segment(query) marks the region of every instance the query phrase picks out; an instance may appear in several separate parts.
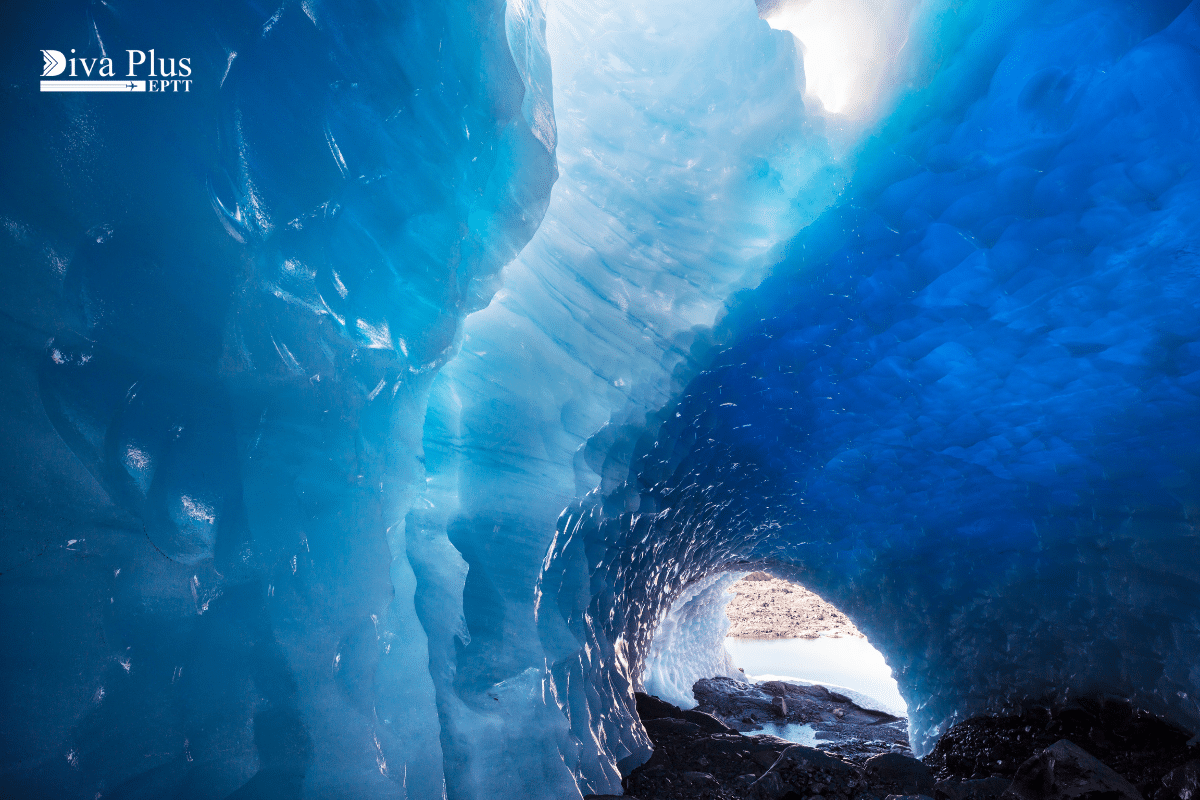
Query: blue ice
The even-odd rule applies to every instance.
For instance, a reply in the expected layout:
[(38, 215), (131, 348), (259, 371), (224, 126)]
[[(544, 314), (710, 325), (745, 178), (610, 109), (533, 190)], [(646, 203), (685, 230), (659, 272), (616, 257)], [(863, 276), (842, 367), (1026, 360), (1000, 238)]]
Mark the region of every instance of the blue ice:
[[(4, 639), (0, 790), (29, 797), (485, 798), (500, 784), (516, 796), (551, 799), (612, 790), (650, 752), (631, 694), (655, 681), (682, 693), (693, 676), (726, 668), (714, 586), (755, 568), (807, 585), (845, 611), (891, 664), (918, 752), (962, 717), (1091, 693), (1115, 693), (1194, 730), (1200, 723), (1200, 577), (1195, 520), (1200, 504), (1200, 172), (1200, 7), (1182, 2), (892, 2), (853, 91), (827, 81), (847, 54), (815, 34), (829, 18), (763, 21), (750, 0), (508, 2), (171, 5), (125, 0), (84, 6), (24, 6), (9, 19), (0, 196), (2, 296), (0, 631)], [(172, 98), (39, 93), (31, 42), (87, 57), (151, 46), (192, 58), (195, 90)]]

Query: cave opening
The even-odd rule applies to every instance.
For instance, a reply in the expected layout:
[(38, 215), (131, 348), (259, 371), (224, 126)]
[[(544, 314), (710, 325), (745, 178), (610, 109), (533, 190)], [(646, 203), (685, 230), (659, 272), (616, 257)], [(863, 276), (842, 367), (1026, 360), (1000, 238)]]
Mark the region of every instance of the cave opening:
[(734, 662), (751, 682), (780, 681), (821, 685), (848, 695), (860, 705), (876, 708), (907, 719), (907, 707), (885, 657), (840, 609), (800, 584), (760, 572), (751, 572), (735, 582), (728, 591), (734, 596), (725, 610), (731, 624), (724, 643)]
[(843, 611), (799, 583), (769, 572), (740, 570), (709, 575), (689, 584), (667, 608), (655, 629), (642, 670), (644, 692), (683, 709), (691, 709), (716, 717), (722, 724), (749, 736), (763, 735), (843, 754), (865, 748), (871, 753), (896, 752), (910, 755), (907, 706), (885, 657)]

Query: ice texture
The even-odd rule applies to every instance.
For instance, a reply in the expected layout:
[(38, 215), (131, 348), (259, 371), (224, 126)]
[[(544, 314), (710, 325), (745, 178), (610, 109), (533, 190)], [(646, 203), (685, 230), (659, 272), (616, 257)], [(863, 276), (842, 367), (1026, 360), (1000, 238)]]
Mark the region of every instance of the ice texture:
[[(451, 794), (482, 797), (498, 778), (527, 796), (566, 797), (576, 783), (588, 794), (620, 791), (620, 763), (636, 765), (649, 757), (649, 743), (633, 711), (631, 690), (644, 649), (626, 649), (619, 635), (592, 640), (586, 613), (592, 590), (583, 564), (608, 560), (607, 546), (569, 556), (580, 560), (566, 575), (558, 561), (543, 575), (543, 565), (562, 510), (590, 491), (608, 494), (625, 482), (631, 453), (647, 420), (682, 390), (712, 347), (709, 331), (732, 291), (756, 283), (779, 255), (774, 250), (830, 205), (846, 177), (822, 135), (806, 119), (792, 38), (759, 20), (752, 1), (556, 2), (547, 6), (547, 41), (553, 65), (559, 175), (544, 221), (527, 247), (503, 272), (503, 287), (489, 307), (467, 318), (462, 350), (433, 381), (423, 443), (427, 484), (407, 520), (410, 559), (418, 576), (417, 605), (428, 634), (445, 738), (461, 743), (448, 778)], [(687, 674), (698, 674), (717, 657), (707, 650)], [(529, 693), (538, 694), (539, 717), (530, 717)], [(530, 686), (497, 696), (496, 686)], [(719, 635), (703, 640), (719, 649)]]
[[(436, 371), (456, 350), (462, 318), (491, 301), (500, 268), (527, 242), (543, 216), (556, 173), (552, 95), (541, 5), (537, 2), (177, 4), (116, 1), (16, 8), (5, 26), (3, 225), (4, 539), (0, 556), (5, 730), (1, 735), (3, 795), (31, 797), (443, 797), (450, 757), (441, 735), (428, 643), (418, 613), (404, 522), (422, 476), (420, 449), (426, 396)], [(192, 92), (164, 96), (40, 94), (30, 55), (35, 44), (92, 59), (136, 48), (192, 61)]]
[[(739, 298), (722, 324), (734, 341), (640, 439), (624, 485), (574, 505), (562, 519), (552, 558), (585, 566), (592, 588), (585, 616), (598, 624), (596, 640), (625, 641), (634, 654), (649, 651), (652, 626), (683, 588), (719, 569), (764, 568), (809, 587), (842, 609), (889, 659), (909, 708), (914, 749), (924, 752), (944, 727), (967, 715), (1088, 694), (1114, 693), (1194, 729), (1200, 721), (1197, 533), (1198, 390), (1200, 183), (1193, 168), (1200, 111), (1198, 6), (1129, 10), (1062, 3), (1020, 18), (1002, 30), (976, 29), (928, 87), (898, 108), (879, 136), (860, 151), (853, 187), (835, 208), (793, 241), (788, 255), (758, 289)], [(605, 685), (601, 667), (591, 685)]]
[(642, 682), (646, 692), (684, 708), (693, 708), (698, 704), (692, 688), (699, 679), (714, 677), (726, 677), (744, 681), (744, 677), (726, 649), (725, 638), (730, 623), (724, 609), (732, 599), (729, 589), (744, 573), (718, 572), (690, 584), (675, 600), (672, 607), (660, 618), (642, 669)]
[[(553, 798), (619, 790), (620, 776), (649, 756), (631, 692), (649, 686), (683, 699), (690, 676), (720, 668), (721, 585), (753, 568), (803, 583), (843, 609), (889, 660), (907, 702), (917, 751), (958, 718), (1033, 700), (1111, 691), (1194, 729), (1200, 725), (1200, 560), (1194, 519), (1200, 504), (1200, 171), (1200, 7), (1179, 2), (919, 3), (884, 118), (847, 127), (806, 109), (796, 43), (758, 18), (750, 0), (393, 2), (174, 4), (111, 0), (14, 9), (3, 30), (2, 305), (0, 625), (1, 793), (66, 798)], [(139, 47), (193, 60), (194, 92), (176, 97), (39, 94), (34, 44), (91, 58)]]

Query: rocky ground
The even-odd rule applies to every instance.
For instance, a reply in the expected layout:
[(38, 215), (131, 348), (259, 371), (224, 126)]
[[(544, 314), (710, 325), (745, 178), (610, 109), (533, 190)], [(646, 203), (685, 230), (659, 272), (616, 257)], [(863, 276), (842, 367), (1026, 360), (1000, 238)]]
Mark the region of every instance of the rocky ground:
[[(914, 759), (908, 745), (907, 720), (856, 705), (851, 699), (821, 686), (803, 686), (777, 681), (750, 685), (721, 677), (695, 683), (696, 709), (684, 711), (657, 698), (637, 694), (637, 710), (655, 747), (652, 758), (624, 779), (625, 798), (647, 800), (1200, 800), (1200, 747), (1187, 745), (1191, 734), (1119, 701), (1081, 701), (1060, 710), (1034, 707), (1017, 716), (974, 718), (952, 727), (923, 761)], [(815, 638), (819, 636), (862, 636), (844, 615), (809, 591), (763, 573), (751, 573), (731, 588), (738, 596), (728, 605), (732, 636), (743, 638)], [(814, 734), (816, 749), (755, 732), (767, 725), (808, 725)], [(590, 800), (608, 800), (609, 796), (592, 795)]]
[(813, 593), (798, 585), (774, 578), (764, 572), (753, 572), (732, 585), (729, 591), (737, 594), (725, 609), (732, 625), (727, 635), (737, 638), (760, 639), (804, 638), (813, 639), (823, 636), (862, 637), (860, 633), (845, 615)]
[[(953, 727), (924, 761), (913, 759), (903, 740), (903, 720), (855, 706), (849, 699), (820, 688), (771, 682), (752, 687), (721, 679), (698, 682), (695, 689), (701, 708), (685, 711), (656, 698), (637, 694), (637, 709), (655, 747), (652, 758), (624, 779), (625, 797), (648, 800), (1196, 800), (1200, 797), (1200, 748), (1187, 746), (1188, 733), (1118, 702), (1084, 703), (1054, 713), (1039, 708), (1017, 717), (972, 719)], [(746, 735), (734, 728), (755, 721), (805, 721), (818, 731), (820, 750), (770, 736)], [(606, 800), (610, 796), (591, 795), (587, 800)]]
[[(974, 718), (958, 724), (945, 734), (924, 761), (939, 775), (962, 777), (997, 775), (1014, 779), (1025, 763), (1063, 738), (1074, 743), (1127, 780), (1146, 798), (1174, 798), (1187, 795), (1161, 794), (1164, 777), (1174, 769), (1200, 758), (1200, 747), (1188, 746), (1189, 733), (1152, 715), (1137, 711), (1127, 702), (1115, 700), (1097, 701), (1081, 700), (1070, 707), (1056, 711), (1035, 707), (1018, 716)], [(1200, 787), (1195, 784), (1199, 762), (1192, 766), (1192, 799), (1200, 800)]]
[(810, 725), (821, 749), (858, 763), (880, 753), (897, 752), (911, 755), (908, 743), (907, 720), (877, 710), (862, 708), (845, 696), (818, 685), (800, 685), (778, 681), (770, 681), (752, 685), (724, 678), (699, 680), (692, 689), (699, 704), (697, 710), (713, 716), (729, 727), (740, 732), (758, 731), (767, 723), (782, 725)]

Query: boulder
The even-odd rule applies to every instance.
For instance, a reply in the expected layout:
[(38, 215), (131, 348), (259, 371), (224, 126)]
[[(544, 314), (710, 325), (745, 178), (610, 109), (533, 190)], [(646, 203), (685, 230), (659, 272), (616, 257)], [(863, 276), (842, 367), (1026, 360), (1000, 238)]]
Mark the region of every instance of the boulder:
[(865, 764), (867, 776), (872, 783), (897, 794), (933, 794), (936, 782), (929, 768), (923, 763), (911, 757), (898, 753), (886, 753), (869, 758)]
[(789, 788), (776, 772), (767, 772), (750, 786), (750, 796), (759, 800), (777, 800), (791, 789)]
[(647, 720), (643, 723), (649, 735), (654, 739), (664, 735), (689, 736), (694, 736), (700, 733), (701, 727), (695, 723), (675, 718), (660, 718)]
[[(800, 745), (792, 745), (785, 749), (769, 770), (754, 784), (752, 796), (761, 800), (771, 800), (784, 796), (790, 791), (801, 797), (820, 796), (854, 795), (864, 786), (864, 774), (860, 768), (820, 750)], [(777, 776), (777, 781), (769, 776)]]
[(780, 756), (779, 762), (775, 768), (781, 768), (786, 765), (791, 768), (809, 772), (820, 771), (838, 775), (844, 775), (858, 771), (853, 765), (821, 750), (797, 744), (787, 747)]
[(720, 784), (712, 774), (698, 771), (687, 771), (682, 773), (682, 777), (686, 783), (694, 786), (714, 788), (719, 788)]
[(635, 692), (636, 711), (643, 722), (653, 719), (668, 718), (680, 718), (683, 713), (681, 709), (657, 697), (640, 692)]
[(1154, 796), (1154, 800), (1200, 800), (1200, 761), (1194, 760), (1169, 772), (1163, 779), (1163, 785)]
[(1010, 787), (1001, 795), (1001, 800), (1144, 800), (1139, 791), (1123, 777), (1075, 744), (1064, 739), (1024, 762), (1019, 768)]
[(695, 724), (704, 732), (710, 734), (731, 734), (738, 732), (719, 720), (713, 715), (703, 712), (695, 710), (687, 710), (682, 712), (681, 717), (684, 721)]

